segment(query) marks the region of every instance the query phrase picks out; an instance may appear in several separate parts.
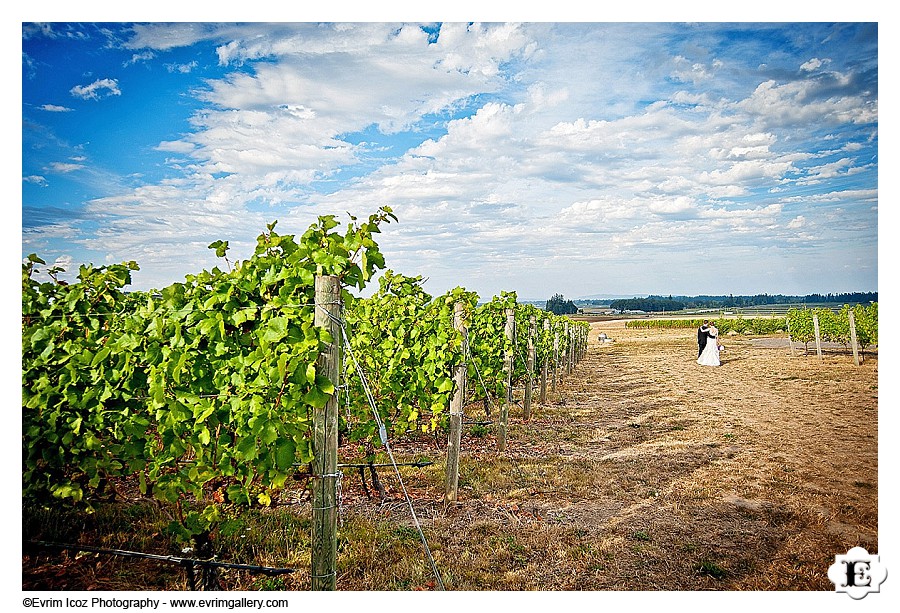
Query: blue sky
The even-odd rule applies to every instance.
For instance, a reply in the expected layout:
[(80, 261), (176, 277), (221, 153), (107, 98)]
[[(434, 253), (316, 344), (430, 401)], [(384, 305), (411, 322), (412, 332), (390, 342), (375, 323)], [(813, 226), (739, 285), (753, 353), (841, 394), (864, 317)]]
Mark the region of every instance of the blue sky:
[(233, 259), (249, 257), (257, 235), (274, 219), (282, 233), (301, 232), (320, 214), (367, 215), (381, 205), (391, 205), (400, 221), (386, 227), (379, 241), (391, 269), (425, 277), (433, 294), (461, 285), (485, 297), (515, 289), (524, 300), (593, 295), (809, 293), (878, 290), (879, 29), (874, 23), (707, 23), (561, 22), (328, 23), (22, 23), (22, 256), (34, 252), (75, 272), (81, 263), (139, 262), (134, 288), (158, 288), (220, 263), (206, 245), (228, 239)]

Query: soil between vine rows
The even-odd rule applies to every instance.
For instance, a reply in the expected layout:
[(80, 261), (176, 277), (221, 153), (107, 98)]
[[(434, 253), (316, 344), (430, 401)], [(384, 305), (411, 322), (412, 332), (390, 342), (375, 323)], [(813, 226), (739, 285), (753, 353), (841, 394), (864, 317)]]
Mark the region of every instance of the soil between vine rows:
[[(518, 408), (512, 412), (507, 451), (498, 454), (491, 429), (477, 437), (478, 427), (469, 426), (463, 438), (458, 503), (443, 504), (445, 440), (424, 436), (394, 442), (398, 462), (430, 457), (436, 463), (423, 469), (403, 468), (401, 472), (447, 590), (835, 590), (826, 573), (836, 556), (857, 545), (878, 552), (877, 351), (856, 368), (849, 352), (827, 351), (822, 361), (777, 343), (760, 343), (741, 335), (726, 339), (721, 368), (697, 366), (694, 330), (630, 330), (621, 322), (595, 322), (587, 356), (525, 423)], [(339, 590), (434, 590), (435, 582), (396, 479), (389, 469), (378, 469), (389, 498), (367, 498), (356, 471), (347, 470), (343, 481), (337, 581)], [(240, 554), (218, 556), (223, 561), (298, 568), (270, 588), (289, 590), (309, 589), (309, 536), (295, 529), (296, 543), (269, 547), (265, 542)], [(40, 589), (76, 589), (87, 571), (74, 565), (53, 582), (40, 567), (47, 559), (26, 558), (24, 573)], [(282, 505), (266, 512), (309, 517), (309, 502), (298, 489), (282, 496)], [(89, 586), (98, 589), (160, 589), (160, 584), (124, 585), (104, 576), (101, 561), (94, 561)], [(262, 589), (261, 583), (236, 572), (224, 572), (221, 579), (226, 589)], [(605, 332), (615, 342), (597, 343), (598, 333)], [(175, 576), (166, 589), (181, 589)]]

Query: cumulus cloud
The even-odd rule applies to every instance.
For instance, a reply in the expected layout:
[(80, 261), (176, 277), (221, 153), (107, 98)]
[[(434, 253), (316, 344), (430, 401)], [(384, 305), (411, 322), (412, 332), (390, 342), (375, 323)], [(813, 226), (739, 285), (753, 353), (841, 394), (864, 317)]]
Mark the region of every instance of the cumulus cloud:
[(683, 216), (694, 211), (696, 207), (693, 201), (689, 198), (685, 196), (680, 196), (672, 199), (664, 198), (654, 198), (650, 203), (648, 208), (652, 212), (658, 215), (665, 216)]
[[(444, 25), (436, 42), (418, 25), (398, 27), (388, 24), (342, 24), (314, 27), (276, 26), (264, 37), (247, 35), (254, 30), (218, 29), (176, 28), (166, 37), (159, 28), (152, 33), (157, 48), (196, 37), (242, 35), (219, 48), (222, 64), (237, 64), (261, 57), (272, 57), (278, 60), (256, 65), (253, 71), (235, 71), (209, 84), (199, 95), (210, 107), (192, 118), (193, 131), (180, 140), (159, 143), (158, 150), (189, 155), (188, 170), (200, 174), (229, 173), (246, 182), (245, 192), (260, 195), (270, 204), (301, 198), (307, 185), (327, 179), (340, 168), (359, 163), (368, 150), (366, 144), (350, 144), (342, 136), (374, 125), (384, 135), (409, 130), (428, 114), (447, 112), (475, 95), (500, 89), (504, 82), (498, 78), (500, 64), (527, 53), (528, 40), (519, 26), (504, 24), (493, 26), (453, 24)], [(558, 104), (565, 92), (533, 90), (542, 105)], [(141, 39), (147, 44), (152, 31), (139, 27)]]
[(714, 60), (709, 66), (700, 62), (692, 62), (681, 56), (676, 56), (672, 62), (674, 66), (671, 76), (674, 80), (682, 82), (687, 82), (697, 85), (715, 78), (715, 72), (723, 66), (722, 61)]
[(97, 80), (85, 86), (75, 86), (69, 92), (75, 97), (87, 100), (98, 100), (104, 97), (122, 95), (118, 85), (118, 81), (115, 79), (106, 78)]
[[(604, 259), (595, 246), (599, 236), (607, 236), (602, 253), (620, 255), (627, 249), (645, 247), (688, 248), (696, 239), (698, 223), (709, 227), (720, 249), (733, 251), (736, 246), (775, 241), (783, 204), (745, 205), (731, 199), (744, 198), (756, 189), (775, 189), (799, 175), (797, 164), (810, 156), (808, 152), (786, 149), (779, 141), (777, 125), (760, 122), (749, 101), (737, 99), (726, 103), (678, 92), (679, 107), (661, 101), (642, 112), (614, 119), (582, 118), (554, 123), (547, 102), (548, 85), (532, 85), (520, 104), (485, 103), (473, 116), (449, 122), (445, 136), (424, 141), (395, 164), (383, 168), (323, 202), (344, 203), (391, 202), (411, 231), (389, 228), (392, 256), (411, 264), (426, 256), (423, 247), (439, 245), (448, 254), (457, 253), (460, 237), (455, 224), (465, 228), (465, 249), (477, 249), (481, 257), (507, 252), (518, 259), (540, 251), (549, 240), (559, 239), (553, 251), (570, 259)], [(584, 201), (584, 192), (596, 194)]]
[[(278, 217), (280, 231), (301, 231), (319, 214), (345, 210), (364, 215), (383, 203), (393, 207), (401, 222), (386, 227), (381, 241), (391, 267), (428, 276), (444, 288), (462, 283), (461, 270), (488, 292), (497, 278), (537, 288), (525, 271), (540, 269), (561, 280), (617, 267), (631, 274), (652, 261), (696, 258), (697, 229), (710, 231), (703, 248), (723, 257), (788, 240), (820, 219), (813, 209), (838, 206), (792, 190), (805, 183), (843, 178), (865, 166), (846, 156), (870, 146), (862, 136), (843, 146), (817, 134), (830, 129), (843, 140), (852, 128), (877, 124), (877, 99), (863, 91), (849, 70), (822, 72), (829, 60), (805, 57), (758, 69), (759, 58), (749, 61), (698, 26), (690, 44), (670, 34), (672, 24), (651, 24), (639, 29), (617, 24), (443, 24), (438, 32), (417, 24), (151, 24), (134, 26), (126, 45), (137, 56), (203, 42), (213, 43), (219, 73), (192, 92), (200, 106), (182, 137), (156, 143), (156, 151), (174, 154), (167, 180), (89, 202), (86, 211), (103, 230), (80, 238), (83, 246), (173, 271), (172, 261), (214, 264), (205, 244), (224, 237), (248, 251), (266, 222)], [(86, 100), (120, 94), (116, 81), (105, 79), (71, 90)], [(877, 203), (877, 192), (833, 195), (848, 210), (851, 202)], [(201, 68), (197, 62), (165, 65), (168, 70), (189, 72)]]
[(846, 95), (840, 95), (839, 83), (832, 82), (826, 83), (821, 80), (806, 80), (780, 84), (771, 79), (760, 84), (749, 98), (737, 103), (737, 107), (757, 117), (768, 129), (806, 124), (814, 121), (823, 125), (866, 124), (877, 121), (877, 107), (852, 90), (845, 88)]

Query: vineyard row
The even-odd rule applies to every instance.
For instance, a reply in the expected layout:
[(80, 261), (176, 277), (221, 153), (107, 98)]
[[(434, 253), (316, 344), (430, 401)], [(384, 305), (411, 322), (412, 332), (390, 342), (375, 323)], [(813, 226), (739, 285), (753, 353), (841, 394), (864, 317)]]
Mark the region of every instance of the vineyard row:
[[(338, 434), (371, 459), (379, 447), (408, 430), (447, 430), (452, 421), (451, 401), (500, 400), (501, 446), (514, 386), (524, 385), (530, 395), (539, 368), (544, 390), (549, 370), (555, 387), (557, 369), (569, 370), (586, 349), (588, 325), (517, 302), (515, 293), (504, 293), (479, 306), (477, 295), (460, 287), (435, 298), (424, 291), (421, 279), (388, 271), (375, 239), (381, 225), (395, 218), (386, 206), (363, 222), (353, 217), (342, 233), (334, 216), (323, 216), (300, 237), (277, 234), (270, 223), (248, 261), (229, 262), (227, 241), (210, 245), (226, 263), (155, 292), (127, 291), (136, 262), (101, 267), (81, 266), (76, 283), (57, 281), (60, 271), (33, 255), (23, 264), (22, 320), (23, 496), (39, 505), (63, 500), (89, 507), (108, 493), (116, 480), (134, 479), (142, 492), (172, 507), (175, 520), (170, 527), (183, 540), (209, 534), (234, 507), (272, 504), (299, 463), (318, 466), (313, 488), (335, 474), (335, 457), (325, 466), (321, 416), (332, 410), (335, 424), (326, 446), (334, 448)], [(349, 289), (361, 290), (382, 270), (378, 290), (369, 298), (356, 298)], [(329, 297), (317, 296), (316, 285), (326, 278), (334, 281)]]
[[(878, 302), (867, 304), (845, 305), (837, 312), (829, 308), (791, 308), (785, 317), (731, 318), (720, 317), (712, 321), (721, 334), (735, 333), (762, 335), (784, 333), (789, 334), (791, 341), (807, 345), (816, 339), (814, 320), (818, 320), (820, 340), (849, 345), (853, 334), (862, 348), (878, 345)], [(697, 328), (705, 321), (701, 319), (640, 319), (626, 322), (626, 327), (635, 328), (671, 329), (682, 328)], [(855, 324), (851, 333), (851, 313)]]

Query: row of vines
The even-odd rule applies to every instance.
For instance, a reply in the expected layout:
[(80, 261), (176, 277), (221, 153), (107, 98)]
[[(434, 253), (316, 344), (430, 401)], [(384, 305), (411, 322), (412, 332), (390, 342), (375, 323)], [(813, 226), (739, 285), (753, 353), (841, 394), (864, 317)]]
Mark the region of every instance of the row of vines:
[[(782, 333), (788, 334), (793, 342), (808, 344), (815, 340), (815, 331), (814, 318), (818, 320), (820, 340), (848, 345), (851, 341), (850, 313), (853, 314), (855, 334), (861, 348), (878, 345), (878, 303), (870, 304), (844, 305), (841, 310), (836, 312), (827, 308), (801, 309), (793, 308), (789, 310), (786, 317), (732, 318), (721, 317), (711, 321), (723, 335), (729, 333), (765, 335)], [(697, 328), (705, 321), (701, 319), (642, 319), (625, 322), (627, 328), (668, 329)]]
[(815, 328), (814, 317), (818, 321), (820, 340), (848, 345), (851, 341), (850, 313), (853, 313), (854, 330), (857, 342), (861, 348), (878, 345), (878, 302), (865, 305), (859, 304), (854, 306), (846, 305), (838, 312), (823, 308), (811, 309), (792, 309), (788, 312), (787, 319), (791, 341), (807, 344), (815, 339)]
[[(468, 401), (504, 398), (510, 379), (504, 369), (504, 355), (514, 355), (513, 385), (520, 385), (532, 375), (526, 370), (526, 334), (504, 337), (507, 309), (513, 309), (521, 330), (537, 321), (533, 346), (539, 364), (552, 355), (557, 360), (586, 339), (586, 326), (518, 302), (511, 292), (479, 305), (477, 294), (458, 288), (435, 298), (424, 291), (421, 277), (408, 277), (388, 270), (374, 237), (395, 216), (386, 206), (363, 222), (352, 217), (342, 232), (334, 216), (323, 216), (300, 237), (277, 234), (274, 222), (258, 238), (254, 254), (247, 261), (230, 262), (227, 241), (210, 245), (226, 263), (154, 292), (127, 291), (136, 262), (97, 267), (81, 266), (76, 283), (57, 280), (61, 271), (32, 254), (23, 265), (22, 314), (23, 496), (38, 505), (64, 501), (88, 507), (114, 492), (118, 482), (133, 481), (141, 492), (173, 508), (172, 530), (184, 541), (209, 532), (235, 508), (271, 504), (297, 469), (313, 461), (313, 413), (337, 395), (340, 400), (341, 435), (370, 455), (379, 445), (379, 421), (393, 438), (412, 430), (431, 432), (446, 428), (449, 401), (454, 392), (453, 367), (466, 362)], [(341, 278), (342, 325), (353, 360), (345, 360), (340, 382), (332, 381), (316, 368), (319, 355), (334, 340), (326, 329), (314, 325), (316, 277), (324, 274)], [(453, 308), (462, 302), (469, 323), (467, 338), (453, 328)], [(380, 270), (379, 288), (370, 298), (358, 298), (350, 290), (363, 290)], [(369, 396), (374, 397), (379, 415), (373, 416)]]
[[(726, 334), (732, 332), (743, 334), (774, 334), (787, 331), (787, 318), (719, 318), (711, 321), (718, 329), (720, 334)], [(699, 328), (705, 320), (699, 319), (658, 319), (656, 320), (632, 320), (625, 323), (627, 328), (667, 329)]]

